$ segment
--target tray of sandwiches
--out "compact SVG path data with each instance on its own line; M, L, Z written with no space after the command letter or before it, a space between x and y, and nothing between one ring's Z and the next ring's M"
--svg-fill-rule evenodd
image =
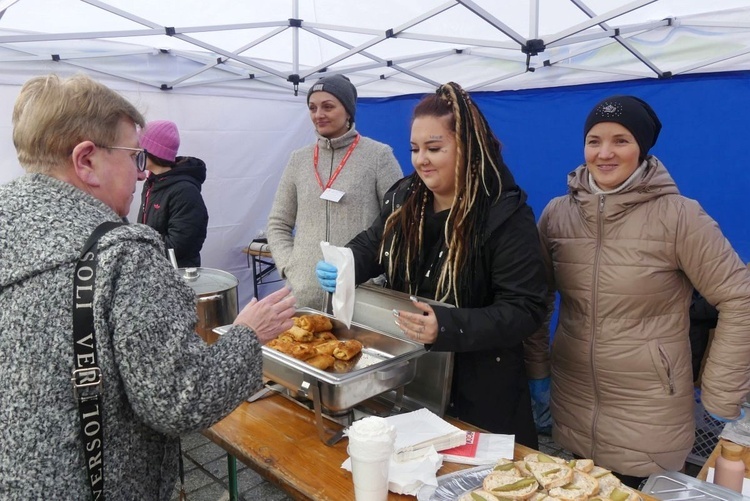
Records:
M402 387L414 378L416 371L415 359L426 352L423 345L382 332L353 322L349 328L342 322L322 312L307 308L299 308L295 314L293 327L262 347L264 377L280 384L298 396L312 399L317 398L324 408L332 412L345 411L374 396Z
M566 460L540 453L526 455L523 460L513 461L500 458L495 465L477 467L438 477L438 487L422 488L417 495L418 501L486 501L509 500L552 501L643 501L639 492L622 484L610 471L595 465L591 459Z

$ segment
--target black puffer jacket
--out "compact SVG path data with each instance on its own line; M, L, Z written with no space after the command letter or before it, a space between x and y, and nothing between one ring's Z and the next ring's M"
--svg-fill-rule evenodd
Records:
M164 240L166 249L173 248L179 267L197 267L201 265L200 252L206 237L208 221L208 213L201 195L201 186L206 178L206 165L202 160L192 157L177 157L175 167L164 173L157 175L150 175L146 180L143 187L141 205L138 216L138 222L149 225L161 234Z
M449 414L494 433L516 434L516 442L537 448L537 439L526 376L522 343L542 322L545 316L546 279L533 212L526 202L526 194L514 183L511 174L506 171L503 181L504 190L500 200L491 207L483 235L478 268L470 281L472 292L460 291L461 297L470 297L471 301L460 308L434 307L440 330L436 343L425 347L432 350L455 352L455 358ZM378 257L385 221L393 208L399 207L410 193L409 187L416 174L397 183L385 196L382 213L371 228L361 233L348 244L354 254L356 282L361 283L385 271ZM418 290L434 290L434 284L426 283L439 274L432 272L432 278L423 278ZM387 287L404 292L404 285L388 283Z

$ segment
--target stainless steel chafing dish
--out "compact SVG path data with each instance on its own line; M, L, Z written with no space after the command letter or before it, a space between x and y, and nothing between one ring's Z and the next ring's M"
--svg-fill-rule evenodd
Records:
M426 408L442 417L448 404L452 377L453 353L426 352L424 346L405 337L395 324L392 309L418 312L408 295L373 285L361 285L356 291L353 320L350 328L329 314L309 308L298 308L296 315L321 314L331 318L334 335L341 340L358 339L363 345L363 353L348 372L331 372L318 369L302 361L267 347L262 347L264 377L268 380L267 388L250 399L260 398L271 389L279 390L314 410L318 432L322 441L330 445L341 439L341 432L327 437L328 430L323 423L323 418L347 415L350 420L355 407L366 402L374 404L373 408L386 409L387 413ZM446 304L419 298L429 304L452 307ZM218 334L224 334L230 326L213 329Z
M367 399L410 382L415 376L415 365L413 359L425 352L423 346L409 340L401 339L353 322L350 328L330 315L325 315L332 319L334 335L341 340L356 339L363 344L362 354L352 369L344 373L331 372L318 369L302 361L263 345L263 368L264 376L304 396L312 396L310 390L318 382L320 390L320 403L327 409L334 412L346 410ZM300 308L297 314L326 314L319 311L307 308Z
M341 436L327 437L322 415L342 413L375 396L402 387L414 379L416 372L416 358L425 353L423 345L385 333L355 322L349 328L342 322L322 312L307 308L299 308L296 315L311 314L321 314L331 318L334 335L341 340L356 339L363 344L362 353L356 363L349 371L341 373L320 370L302 361L268 347L262 346L264 377L287 388L289 396L306 398L312 401L320 437L325 442L331 444L338 440Z

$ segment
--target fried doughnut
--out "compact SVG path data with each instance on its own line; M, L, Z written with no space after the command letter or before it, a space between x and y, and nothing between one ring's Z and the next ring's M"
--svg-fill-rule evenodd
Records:
M335 340L331 340L333 341L329 341L319 344L315 345L315 349L318 354L333 355L334 350L338 347L339 341Z
M313 333L310 331L301 328L297 326L293 326L292 328L287 331L293 337L295 341L300 342L309 342L313 340Z
M298 326L311 332L331 331L333 327L331 320L327 317L323 315L311 314L309 315L303 315L299 318L299 322Z
M363 347L362 343L354 339L350 339L352 340L341 341L333 351L333 356L340 360L350 360L360 353Z
M323 354L318 354L304 361L317 368L322 370L326 370L332 366L335 360L334 356Z

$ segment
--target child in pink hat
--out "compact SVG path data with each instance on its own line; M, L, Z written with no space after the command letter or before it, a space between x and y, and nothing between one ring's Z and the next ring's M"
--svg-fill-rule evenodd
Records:
M150 173L143 186L138 222L149 225L162 235L167 250L174 249L176 259L179 267L200 267L201 262L200 253L207 234L208 213L201 194L201 186L206 178L206 164L198 158L177 155L180 145L180 135L175 123L165 120L158 120L147 123L140 135L140 145L147 151L147 160L146 167Z

